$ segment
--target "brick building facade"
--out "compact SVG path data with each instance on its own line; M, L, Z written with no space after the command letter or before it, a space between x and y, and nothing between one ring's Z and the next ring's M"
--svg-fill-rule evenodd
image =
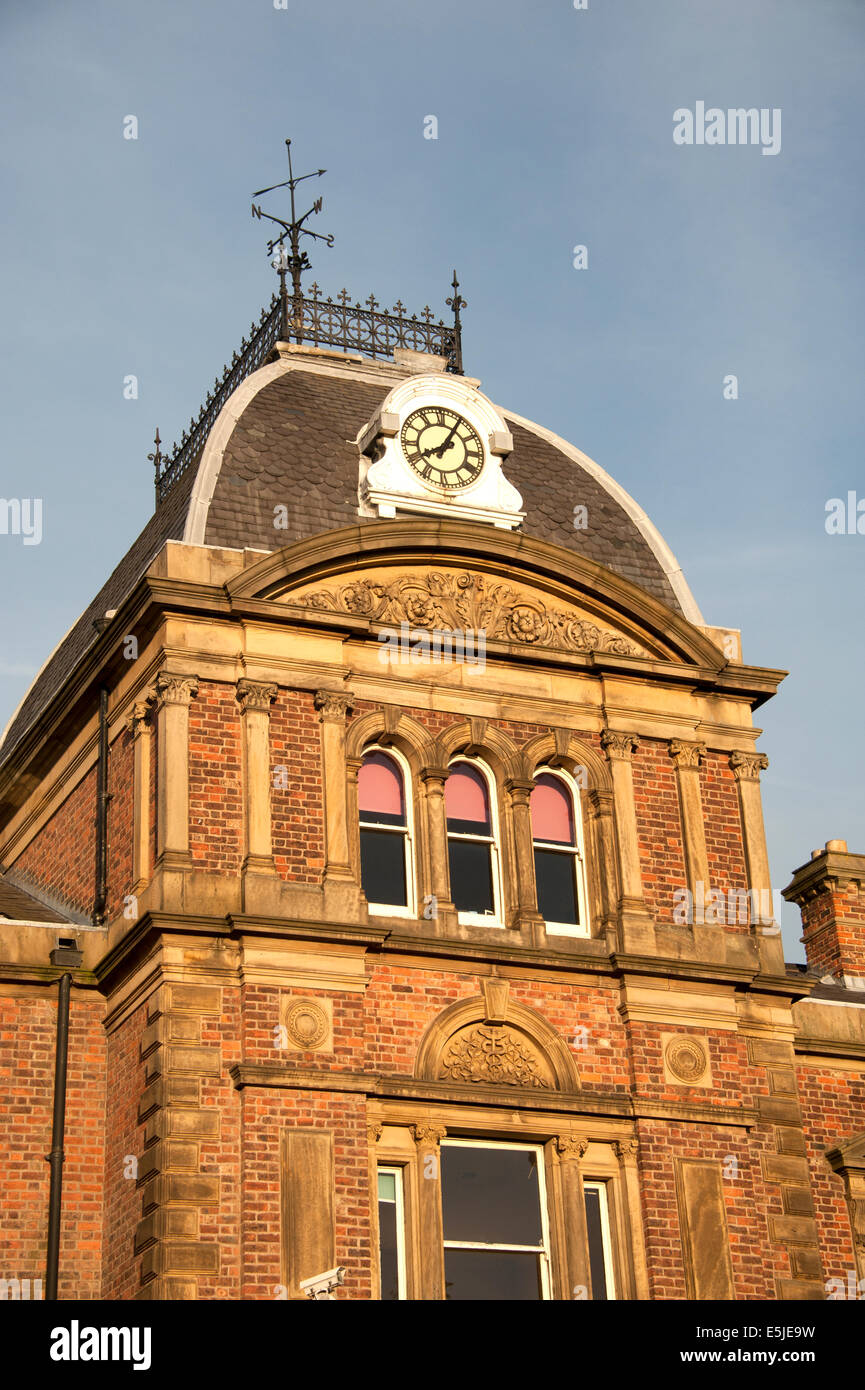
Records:
M41 1279L44 1269L58 967L50 954L64 940L82 952L72 983L60 1296L94 1299L296 1299L303 1280L341 1266L340 1298L820 1299L865 1277L865 859L834 840L797 872L784 894L801 905L808 967L786 965L771 902L753 711L773 695L783 673L743 663L737 631L706 626L670 551L637 505L592 461L539 426L493 407L473 380L444 371L441 359L403 350L385 362L283 343L236 387L124 560L35 681L0 746L0 1141L2 1270L9 1279Z

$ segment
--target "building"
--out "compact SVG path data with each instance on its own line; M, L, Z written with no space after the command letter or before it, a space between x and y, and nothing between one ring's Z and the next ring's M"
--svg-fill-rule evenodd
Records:
M811 1299L856 1296L865 1274L865 858L832 841L796 872L784 895L801 905L809 967L786 965L771 905L754 712L775 693L783 673L744 662L738 631L706 625L671 552L641 509L602 469L552 432L495 405L460 367L457 283L455 328L311 294L273 301L171 461L157 452L157 508L136 542L35 680L0 747L0 1024L3 1271L20 1288L44 1277L59 977L72 974L59 1296L93 1299L299 1299L302 1282L341 1267L343 1299Z

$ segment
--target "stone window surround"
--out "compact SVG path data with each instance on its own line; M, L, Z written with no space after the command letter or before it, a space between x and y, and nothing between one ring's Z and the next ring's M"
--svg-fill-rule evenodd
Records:
M444 1300L444 1257L440 1171L440 1143L445 1138L530 1144L542 1147L550 1243L552 1300L592 1299L583 1182L603 1182L607 1196L615 1293L618 1301L647 1298L648 1288L642 1233L637 1165L638 1141L633 1137L618 1139L592 1134L592 1120L568 1121L552 1116L533 1116L531 1129L515 1124L509 1114L466 1116L455 1124L452 1109L424 1107L423 1118L417 1116L417 1102L405 1102L401 1114L378 1113L367 1123L371 1176L379 1165L401 1168L403 1180L407 1294L408 1300ZM377 1207L373 1204L373 1246L378 1251ZM380 1298L380 1287L375 1282L373 1298Z
M556 745L577 743L570 734L532 740L517 769L513 766L516 749L494 729L484 720L466 720L466 738L451 738L452 748L440 748L416 722L397 710L382 710L353 721L346 740L346 773L351 866L359 884L360 862L357 776L364 754L372 748L400 751L409 767L413 794L418 903L421 913L434 896L437 916L428 918L431 933L447 935L460 930L450 893L444 787L452 762L460 758L482 763L495 796L494 825L497 835L503 925L507 929L525 932L535 945L546 944L546 927L538 911L529 800L537 771L564 772L574 792L575 812L581 821L588 918L595 936L614 923L618 897L617 858L612 817L612 792L608 785L591 786L580 795L573 781L573 769L584 761L601 769L601 776L591 778L596 783L603 779L603 759L587 745L556 755ZM502 922L490 923L490 930L501 929ZM586 938L587 932L575 932L574 938Z

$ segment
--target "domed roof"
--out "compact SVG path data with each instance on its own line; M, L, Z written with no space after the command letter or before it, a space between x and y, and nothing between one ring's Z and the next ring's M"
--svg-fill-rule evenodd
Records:
M359 432L376 413L393 387L427 366L405 366L316 349L281 345L278 359L252 372L226 401L201 450L173 482L157 510L91 604L46 662L9 724L1 746L4 760L55 696L98 636L97 623L121 604L168 539L206 546L272 551L331 530L359 524ZM499 407L513 438L513 451L504 459L503 473L523 497L523 533L567 548L616 572L695 624L704 621L673 555L640 506L598 466L573 446L539 426ZM574 527L574 507L586 506L589 520L585 530ZM277 506L285 525L273 525Z
M199 463L183 537L188 543L270 549L365 520L358 512L358 432L378 411L392 387L406 376L393 366L294 348L290 355L250 376L234 396L231 419L213 431ZM703 620L673 556L642 510L602 469L568 443L530 421L500 408L514 439L514 451L504 460L503 473L523 496L524 533L572 549L618 573L693 622ZM584 529L574 528L575 506L586 506L590 524ZM274 530L274 508L282 504L287 510L285 529Z

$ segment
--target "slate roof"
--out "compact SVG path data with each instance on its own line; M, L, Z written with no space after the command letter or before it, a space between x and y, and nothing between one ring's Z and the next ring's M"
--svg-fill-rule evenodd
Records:
M42 903L11 883L0 875L0 924L3 918L21 921L68 923L69 919Z
M329 530L364 522L357 514L358 452L354 441L361 426L372 416L398 378L392 369L378 382L359 379L358 372L375 365L345 363L314 372L297 365L262 388L245 407L227 443L208 512L204 538L205 545L271 550ZM522 425L508 419L515 450L504 462L504 471L523 496L525 533L580 553L618 573L681 614L681 607L659 560L625 509L576 461ZM98 635L92 623L109 609L118 608L167 540L182 540L201 456L183 473L103 587L35 679L9 729L0 752L1 764L52 700ZM577 531L573 525L574 506L580 502L588 507L589 528ZM274 507L282 503L288 508L288 528L274 530Z
M358 451L353 439L384 399L390 386L295 370L266 385L246 408L229 439L211 503L204 538L207 545L274 549L274 507L281 503L288 507L288 527L276 533L285 545L321 532L363 522L357 515ZM522 528L528 534L574 550L622 575L678 612L682 611L659 561L631 518L595 478L547 441L507 418L514 440L514 451L504 462L504 473L522 495L526 518ZM584 531L572 526L575 504L587 505L590 525ZM302 498L295 484L303 478Z

